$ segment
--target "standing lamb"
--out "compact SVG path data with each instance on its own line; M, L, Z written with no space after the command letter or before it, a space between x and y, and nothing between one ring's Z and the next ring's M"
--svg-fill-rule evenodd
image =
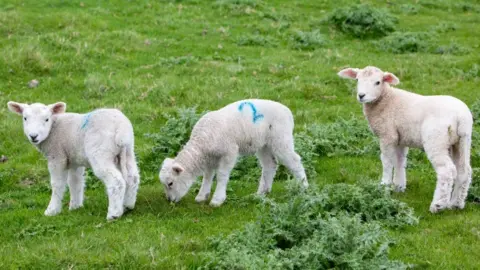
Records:
M226 190L230 173L234 166L239 155L249 155L256 154L262 168L262 173L257 194L261 195L270 192L277 167L277 160L286 166L297 179L301 181L304 187L308 187L306 175L300 157L294 150L293 128L294 124L292 113L287 107L279 103L268 100L253 99L235 102L221 109L207 113L197 122L192 131L190 139L175 159L165 158L159 174L160 181L164 185L166 194L169 200L177 202L187 193L197 176L203 175L203 181L199 192L195 200L201 202L207 200L210 194L213 177L217 173L217 186L210 205L219 206L226 200Z
M90 166L96 176L102 180L106 187L109 202L107 219L111 220L119 217L124 213L124 208L133 209L136 201L136 195L139 183L139 175L134 153L134 135L132 125L126 116L116 109L101 109L85 114L65 113L66 103L60 102L50 105L35 103L31 105L13 102L8 102L8 108L13 112L23 116L24 133L32 144L47 157L51 180L52 196L44 215L51 216L61 213L63 196L68 182L70 193L70 210L76 209L83 206L84 180L84 173L85 167Z
M377 68L368 66L363 69L349 68L342 70L337 74L342 78L357 79L357 100L363 104L363 111L374 134L379 137L383 170L382 184L392 185L392 169L395 168L395 173L393 177L393 184L398 191L404 191L406 187L406 175L405 170L408 147L420 148L425 151L437 174L437 183L430 209L433 214L445 208L456 208L463 209L471 180L470 152L473 120L470 110L462 101L450 96L425 96L390 87L399 84L399 79L394 75L388 72L384 72Z

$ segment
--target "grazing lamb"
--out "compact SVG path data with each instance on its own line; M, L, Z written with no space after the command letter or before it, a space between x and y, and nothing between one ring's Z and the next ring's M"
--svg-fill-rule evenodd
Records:
M424 96L395 88L390 86L399 84L399 79L394 75L388 72L384 72L377 68L368 66L363 69L349 68L342 70L337 74L342 78L357 79L357 98L363 105L364 113L374 134L379 137L383 170L382 184L392 185L392 169L395 168L395 173L393 177L393 184L398 191L404 191L406 187L406 175L405 170L408 147L420 148L425 151L437 174L437 183L430 209L433 214L445 208L456 208L463 209L471 180L470 153L473 119L470 110L462 101L450 96Z
M159 175L160 181L164 185L166 194L170 201L178 202L188 191L197 176L203 175L203 181L199 192L195 200L201 202L207 200L210 194L212 181L216 171L217 178L217 186L210 205L219 206L226 200L226 190L230 173L234 166L239 155L249 155L256 154L262 168L262 173L257 194L261 195L270 192L277 167L277 160L286 166L296 178L302 182L304 187L308 187L306 175L300 157L294 150L293 128L294 124L292 113L287 107L279 103L268 100L253 99L235 102L219 110L207 113L197 122L192 131L190 139L175 159L168 158L164 160Z
M124 211L124 207L130 209L134 208L139 181L139 175L134 153L134 137L132 125L126 116L116 109L101 109L85 114L65 113L66 103L60 102L50 105L35 103L31 105L13 102L8 102L8 108L13 112L23 116L24 133L32 144L46 156L51 179L52 197L44 215L51 216L61 213L62 205L62 199L68 182L70 193L70 205L68 209L72 210L83 206L84 180L84 173L85 167L90 166L97 177L102 180L106 187L109 202L107 218L109 220L120 217Z

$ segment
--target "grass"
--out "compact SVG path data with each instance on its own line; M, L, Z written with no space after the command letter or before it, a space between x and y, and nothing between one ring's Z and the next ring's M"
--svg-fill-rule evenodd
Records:
M478 1L420 1L414 9L409 1L361 1L372 6L384 9L397 18L396 31L415 33L435 31L435 38L430 45L436 48L465 48L465 52L440 54L423 52L396 54L378 50L373 39L361 40L342 32L325 21L338 6L348 6L352 1L219 0L215 1L186 0L156 1L31 1L3 0L0 9L0 101L1 105L0 154L8 158L0 167L0 268L72 268L76 269L123 268L187 269L197 267L201 261L200 254L208 249L207 238L227 234L258 218L259 210L249 196L256 191L257 181L236 179L230 183L227 204L217 209L195 203L193 191L177 205L168 204L157 180L157 171L150 166L153 139L144 134L157 134L166 122L166 114L175 114L178 108L196 107L198 112L215 109L243 98L265 98L281 101L295 112L296 133L312 132L311 124L342 126L342 119L355 119L365 126L361 108L353 96L354 83L339 79L335 73L345 66L360 67L374 64L397 75L401 81L400 87L424 94L449 94L462 99L471 107L478 98L478 65L480 52L478 35L480 18ZM86 112L99 107L119 107L133 122L136 135L136 150L140 165L143 184L139 190L137 208L113 224L105 221L107 202L103 186L89 174L85 208L71 212L66 209L57 217L43 217L50 196L46 161L24 138L20 118L8 112L5 102L9 101L51 103L61 100L66 102L69 111ZM407 192L394 197L413 207L420 220L418 226L388 230L395 243L388 258L430 269L477 269L480 252L480 207L470 201L464 211L448 211L435 215L428 213L435 183L433 170L421 154L412 153L414 157L409 164ZM338 183L378 182L381 171L380 161L374 149L359 155L346 152L341 139L355 131L346 131L337 141L328 137L341 151L332 155L321 153L315 157L317 175L309 180L319 186ZM285 175L275 181L271 198L280 200L285 192ZM27 85L34 79L39 81L38 87L32 89ZM327 151L330 143L321 142L317 144ZM479 157L473 159L473 166L479 168ZM438 17L447 23L439 25ZM240 40L245 40L247 46L241 46Z

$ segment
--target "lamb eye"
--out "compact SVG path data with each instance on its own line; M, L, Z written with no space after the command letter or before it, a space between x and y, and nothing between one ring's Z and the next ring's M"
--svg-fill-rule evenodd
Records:
M167 186L172 187L173 186L173 182L171 182L167 184L169 185Z
M49 120L48 117L45 121L46 122L50 121Z
M381 84L380 83L380 81L378 81L374 84L377 85Z
M28 118L24 117L24 121L28 120L26 119Z

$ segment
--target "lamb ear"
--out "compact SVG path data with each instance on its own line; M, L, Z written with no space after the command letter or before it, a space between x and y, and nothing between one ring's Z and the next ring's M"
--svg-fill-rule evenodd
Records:
M391 85L396 85L400 83L399 79L393 74L388 72L385 72L383 76L383 81L389 83Z
M18 103L13 101L9 101L7 104L8 107L10 111L19 115L22 115L25 108L28 107L28 104Z
M53 114L57 114L64 113L66 110L66 104L63 102L57 102L57 103L49 105L48 106L52 113Z
M178 175L184 171L184 168L181 166L177 164L175 164L172 166L172 170Z
M357 68L346 68L337 73L337 75L343 78L351 79L355 79L357 78L357 74L359 71L359 69Z

